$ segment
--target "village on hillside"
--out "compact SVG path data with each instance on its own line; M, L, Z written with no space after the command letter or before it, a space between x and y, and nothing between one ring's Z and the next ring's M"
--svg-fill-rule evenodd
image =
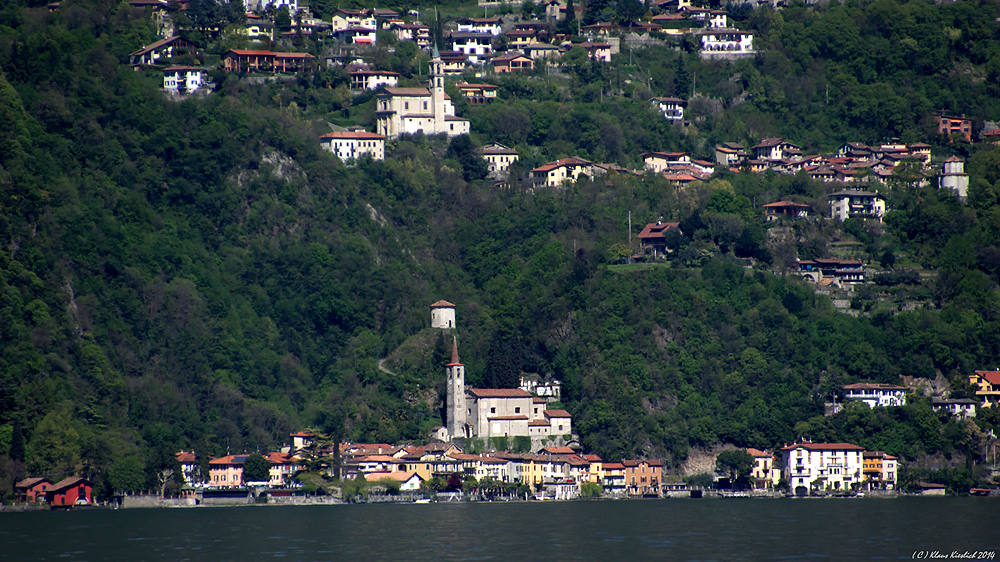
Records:
M93 483L80 476L54 482L46 477L29 477L16 484L19 501L58 508L99 504L132 507L233 504L254 501L297 503L312 501L345 501L343 495L316 495L317 487L305 488L303 475L339 482L364 483L363 498L395 501L437 497L444 499L575 499L584 497L643 498L730 496L797 496L898 495L900 460L895 456L848 443L819 443L805 439L768 451L726 448L718 452L708 470L699 474L671 474L662 459L640 458L611 462L583 450L572 428L572 415L560 406L561 382L522 376L520 388L467 388L458 350L456 305L442 299L430 305L430 327L452 336L451 359L443 368L447 391L445 425L434 427L425 444L356 443L338 442L316 430L304 429L289 435L287 447L264 454L244 453L206 459L191 451L176 452L176 468L161 476L160 496L96 498ZM845 384L841 401L827 404L827 416L847 407L884 408L902 407L915 389L880 383ZM976 406L988 407L1000 403L1000 371L976 371L968 378L979 400L934 398L932 408L963 420L976 417ZM914 485L923 495L944 495L944 485L916 481ZM168 500L167 484L174 480L183 482ZM989 494L989 490L969 491Z

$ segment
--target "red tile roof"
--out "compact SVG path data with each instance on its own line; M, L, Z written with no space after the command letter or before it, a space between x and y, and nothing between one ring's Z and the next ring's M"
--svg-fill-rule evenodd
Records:
M754 448L746 448L747 453L756 458L763 457L771 458L772 455L763 451L758 450Z
M27 478L19 482L15 485L15 488L24 489L29 489L39 484L47 482L47 483L52 484L51 480L45 477L30 477L32 478Z
M905 387L895 385L879 383L856 383L847 385L843 387L846 390L905 390Z
M480 398L518 398L523 397L528 398L532 397L532 394L526 391L519 389L469 389L467 391Z
M845 443L796 443L782 448L781 450L792 450L800 447L809 450L821 451L826 450L864 451L864 448L856 445Z
M656 223L650 223L639 233L638 237L640 240L653 239L663 239L665 236L665 232L671 228L679 228L679 222L660 222Z
M193 463L197 461L196 455L193 451L191 452L183 451L183 450L175 454L176 460L180 463Z
M575 451L569 447L558 447L554 446L552 447L547 447L543 449L546 452L552 454L575 454Z
M982 371L978 370L974 372L981 377L989 383L993 385L1000 385L1000 371Z
M363 131L337 131L325 134L320 137L322 139L357 139L380 140L385 140L384 136L369 132Z
M559 410L545 410L544 413L546 417L553 418L571 418L571 414L565 410L557 409Z

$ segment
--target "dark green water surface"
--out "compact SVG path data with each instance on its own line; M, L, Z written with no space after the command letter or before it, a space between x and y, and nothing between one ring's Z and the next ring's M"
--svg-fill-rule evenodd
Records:
M302 561L355 560L423 561L428 560L567 561L580 560L626 562L650 560L862 560L957 559L951 554L1000 553L1000 498L903 498L895 499L724 499L516 503L388 504L362 505L106 510L58 512L0 513L0 561L240 561L257 560Z

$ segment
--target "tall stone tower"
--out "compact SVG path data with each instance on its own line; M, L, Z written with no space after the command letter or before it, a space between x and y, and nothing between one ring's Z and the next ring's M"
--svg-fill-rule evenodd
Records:
M465 438L466 412L466 406L464 380L464 365L460 363L457 348L457 338L453 338L453 345L451 362L446 365L447 381L447 427L450 439Z
M434 133L447 132L447 127L445 109L444 74L444 65L439 53L437 45L435 43L432 60L430 61L431 91L434 121Z

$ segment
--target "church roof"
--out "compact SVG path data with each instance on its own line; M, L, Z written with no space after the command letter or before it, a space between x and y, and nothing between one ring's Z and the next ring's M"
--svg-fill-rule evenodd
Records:
M440 300L430 305L430 308L455 308L456 305L445 300Z
M479 398L532 398L532 393L519 389L468 389L468 392Z
M407 88L405 87L384 87L382 90L394 96L429 96L430 92L426 88L412 87Z

